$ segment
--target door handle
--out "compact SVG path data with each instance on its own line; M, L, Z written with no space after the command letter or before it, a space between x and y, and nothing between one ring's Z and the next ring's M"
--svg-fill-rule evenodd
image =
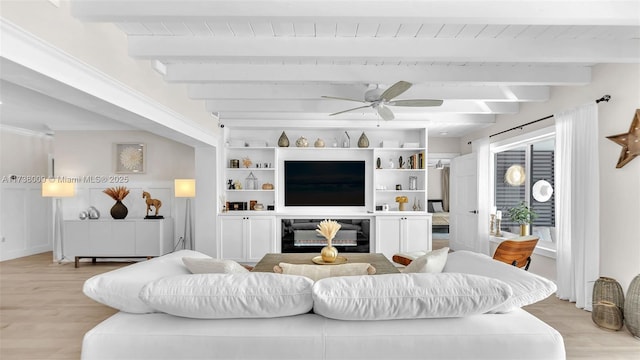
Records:
M476 214L479 212L476 210L472 210L468 212L475 214Z

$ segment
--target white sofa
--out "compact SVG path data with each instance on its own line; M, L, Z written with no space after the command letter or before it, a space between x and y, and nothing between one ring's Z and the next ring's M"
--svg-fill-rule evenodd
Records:
M565 359L563 339L558 332L519 307L544 299L555 291L555 285L548 280L493 260L487 256L463 251L450 254L442 274L406 274L349 276L323 279L315 282L299 276L261 273L241 274L206 274L192 275L182 263L182 257L207 257L201 253L185 250L102 274L87 280L83 291L94 300L122 310L85 334L82 351L82 359L445 359L449 358L488 359Z

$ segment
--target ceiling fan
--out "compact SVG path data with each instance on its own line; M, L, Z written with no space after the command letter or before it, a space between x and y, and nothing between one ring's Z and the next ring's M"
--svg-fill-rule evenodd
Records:
M367 91L364 95L364 100L327 96L322 96L322 98L352 101L369 104L362 106L330 114L331 116L370 107L374 109L383 120L393 120L395 117L389 106L427 107L436 106L440 106L444 100L427 99L392 100L409 89L413 85L405 81L399 81L390 87L382 92L378 87Z

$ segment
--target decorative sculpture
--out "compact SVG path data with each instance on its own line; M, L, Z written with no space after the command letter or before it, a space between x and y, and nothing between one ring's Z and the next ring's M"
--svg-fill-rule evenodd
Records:
M632 121L628 132L622 134L607 136L607 138L620 145L622 149L617 163L616 168L621 168L636 157L640 155L640 109L637 109Z
M147 207L145 220L146 219L155 218L163 218L162 216L158 216L159 209L161 208L162 204L161 200L151 198L151 196L149 192L144 191L141 196L145 199ZM155 209L155 212L153 216L149 215L152 205Z

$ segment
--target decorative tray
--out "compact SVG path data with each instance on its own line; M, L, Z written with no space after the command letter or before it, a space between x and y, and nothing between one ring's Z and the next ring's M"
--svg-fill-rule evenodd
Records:
M330 263L323 260L321 256L317 256L311 259L315 264L324 265L337 265L347 263L348 259L345 257L341 256L337 256L336 260L335 261Z

